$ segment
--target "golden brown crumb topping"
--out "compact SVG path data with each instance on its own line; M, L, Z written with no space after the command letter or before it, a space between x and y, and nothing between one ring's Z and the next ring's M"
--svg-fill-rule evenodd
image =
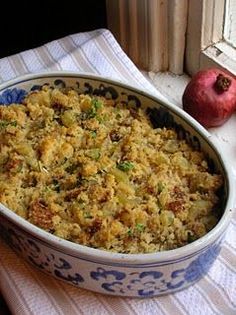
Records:
M187 144L185 140L179 140L174 130L163 128L154 129L143 109L126 108L124 104L100 97L79 94L73 89L61 90L44 87L41 91L29 93L22 104L12 104L8 106L0 106L0 201L16 213L37 226L58 236L74 242L92 247L123 253L144 253L172 249L182 246L202 236L216 225L218 218L216 212L218 204L217 192L223 183L220 175L210 173L203 153L195 150Z

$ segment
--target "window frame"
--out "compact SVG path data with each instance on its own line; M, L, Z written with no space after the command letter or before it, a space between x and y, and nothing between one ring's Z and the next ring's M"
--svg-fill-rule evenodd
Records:
M227 0L111 0L106 0L108 28L110 29L124 50L139 68L145 70L154 72L165 71L169 71L175 74L181 74L184 72L191 76L201 69L214 66L222 68L236 75L236 49L231 46L224 38L224 25Z
M189 0L188 15L188 19L186 39L185 64L185 71L191 76L201 69L209 67L218 67L228 71L236 75L236 49L231 46L224 38L223 32L224 30L225 13L226 7L226 0Z

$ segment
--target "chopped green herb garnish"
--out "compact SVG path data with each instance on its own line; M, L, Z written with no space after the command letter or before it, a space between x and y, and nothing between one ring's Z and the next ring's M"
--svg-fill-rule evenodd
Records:
M97 115L96 118L97 120L100 124L104 121L102 117Z
M87 115L87 117L88 119L96 117L97 113L97 111L93 106L92 108L88 110Z
M130 227L127 232L128 236L132 236L133 233Z
M132 169L134 168L134 167L133 163L128 161L123 161L125 162L121 162L117 164L117 168L125 172L127 172Z
M102 101L95 98L93 99L92 100L92 105L95 109L96 111L101 108L102 108L103 103L102 102Z
M95 137L96 139L97 133L96 131L91 131L91 133L90 133L92 138L94 139Z
M159 199L157 197L157 205L160 210L159 209L159 214L160 214L163 208L163 207Z
M140 223L137 223L136 225L136 229L140 232L142 232L143 231L145 227L144 224Z
M23 167L23 163L24 162L20 163L16 171L18 173L22 171Z
M119 119L123 116L119 113L116 114L116 119Z
M93 100L92 98L91 105L92 105L90 109L86 111L81 113L80 115L80 119L83 120L94 118L96 117L97 119L97 111L101 108L103 104L102 101L99 100L95 98Z
M7 126L11 126L16 127L17 125L17 121L10 121L4 120L0 120L0 129L3 129L7 127Z
M92 219L93 217L90 212L85 212L84 214L84 218L88 219Z
M58 181L59 180L53 179L52 183L54 187L54 190L59 193L61 189L60 184Z
M104 122L109 121L109 115L105 113L102 117L102 122Z
M50 192L52 190L47 186L44 187L44 192Z
M158 182L157 189L159 194L160 193L163 191L164 187L163 183L162 182Z
M79 116L81 120L84 120L94 118L96 115L96 109L93 107L88 110L84 112L82 112Z
M89 149L88 156L95 160L98 160L100 158L101 154L100 150L98 149L91 149L90 151Z

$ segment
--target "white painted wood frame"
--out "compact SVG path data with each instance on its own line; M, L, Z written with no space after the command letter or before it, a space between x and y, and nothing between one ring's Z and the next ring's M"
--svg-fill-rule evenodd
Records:
M236 1L234 0L226 0L225 20L224 35L225 40L231 44L235 49L236 47Z
M107 14L108 26L125 51L136 64L141 68L150 71L164 71L168 70L174 73L179 74L183 73L183 68L185 44L185 36L187 24L187 14L188 0L107 0Z
M201 69L214 66L222 68L232 73L236 74L236 50L225 41L223 37L224 21L226 6L226 0L189 0L187 33L185 63L185 70L188 74L192 75Z

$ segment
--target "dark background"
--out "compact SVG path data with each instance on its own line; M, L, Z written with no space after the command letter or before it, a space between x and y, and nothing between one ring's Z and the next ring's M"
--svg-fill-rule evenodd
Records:
M40 46L50 41L72 34L80 32L89 31L99 28L107 28L106 13L106 0L79 0L75 1L65 0L52 0L44 1L40 0L22 1L15 1L5 0L3 8L1 9L0 16L1 29L0 34L0 58L14 54L24 50Z

